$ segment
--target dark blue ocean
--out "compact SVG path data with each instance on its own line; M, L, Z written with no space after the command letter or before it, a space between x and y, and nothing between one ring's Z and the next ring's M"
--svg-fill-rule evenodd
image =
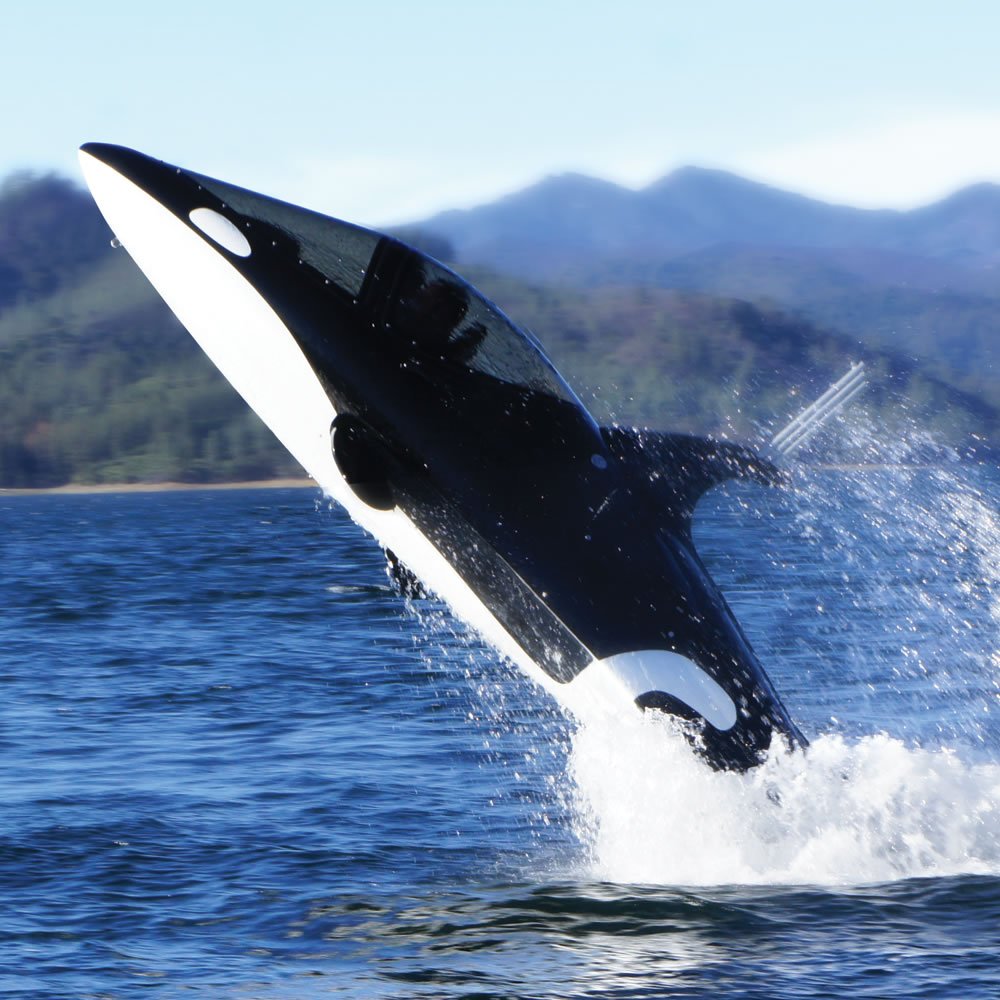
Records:
M0 995L12 997L511 997L1000 998L1000 475L970 464L947 462L932 468L801 472L789 493L736 484L712 492L699 507L695 536L789 709L814 744L807 755L777 753L751 775L712 774L662 718L576 723L430 600L407 607L388 586L380 550L313 489L0 497Z

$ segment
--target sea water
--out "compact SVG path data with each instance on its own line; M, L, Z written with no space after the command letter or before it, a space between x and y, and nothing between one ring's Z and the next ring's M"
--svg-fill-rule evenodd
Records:
M995 470L947 460L931 467L802 471L790 492L733 483L705 497L695 523L695 540L811 747L807 755L777 751L748 775L711 773L663 717L572 719L430 600L406 607L389 587L380 550L312 489L0 498L0 995L50 997L873 997L1000 997L1000 477Z

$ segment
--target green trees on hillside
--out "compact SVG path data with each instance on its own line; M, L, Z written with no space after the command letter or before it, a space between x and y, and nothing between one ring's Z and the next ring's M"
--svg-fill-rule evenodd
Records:
M0 186L0 487L54 486L70 482L229 481L298 474L300 470L203 355L123 252L110 249L108 231L88 195L59 178L21 176ZM882 376L865 401L880 422L892 422L901 398L923 401L923 420L960 444L976 434L997 440L997 411L897 356L865 349L848 337L817 330L808 323L740 301L652 288L605 287L587 292L529 285L491 273L461 268L519 324L532 330L599 420L759 438L796 408L788 393L799 388L806 397L820 390L862 355ZM434 245L442 256L451 253L446 244ZM429 250L433 233L420 236Z
M296 467L169 314L155 304L109 322L74 331L56 326L11 347L0 347L0 402L5 416L0 431L0 486L51 486L68 482L205 481L264 478L295 473Z

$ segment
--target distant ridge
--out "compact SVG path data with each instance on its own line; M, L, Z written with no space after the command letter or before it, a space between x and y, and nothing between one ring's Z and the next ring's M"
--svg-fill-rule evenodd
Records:
M638 191L576 173L551 176L527 188L477 208L442 212L421 223L451 241L460 257L507 268L521 261L521 272L552 269L551 253L557 249L562 262L595 256L607 257L638 249L663 255L677 255L722 244L812 248L863 248L951 259L983 258L1000 261L1000 185L984 183L967 188L929 206L908 211L864 209L828 203L719 170L685 166Z
M933 363L964 388L994 401L1000 399L1000 185L977 183L932 204L908 211L867 209L831 204L721 171L686 166L637 191L577 174L555 176L480 208L441 213L422 225L451 246L456 259L534 281L591 289L610 286L642 286L748 300L791 311L820 326L854 335L870 346L891 349Z

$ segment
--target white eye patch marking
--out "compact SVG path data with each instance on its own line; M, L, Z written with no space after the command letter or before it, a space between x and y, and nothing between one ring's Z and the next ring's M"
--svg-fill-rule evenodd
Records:
M192 224L213 241L227 251L241 257L248 257L252 251L249 243L243 234L228 218L209 208L196 208L190 212L189 217Z

